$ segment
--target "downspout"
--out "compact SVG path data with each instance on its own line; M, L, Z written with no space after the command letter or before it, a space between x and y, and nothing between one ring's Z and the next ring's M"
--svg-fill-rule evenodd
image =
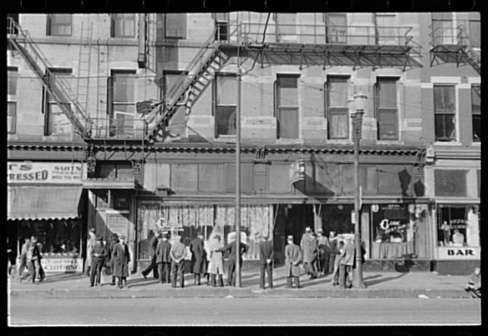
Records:
M137 60L139 69L140 68L145 68L146 66L146 54L145 50L146 40L146 14L139 14L138 37L138 55Z

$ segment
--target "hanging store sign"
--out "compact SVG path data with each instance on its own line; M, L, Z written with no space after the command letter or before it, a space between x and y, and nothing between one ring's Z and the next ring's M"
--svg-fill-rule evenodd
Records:
M57 184L82 183L83 177L82 163L62 163L40 162L7 162L8 169L7 174L7 183L18 183L27 184L36 183L34 184L42 183Z
M68 258L43 258L41 262L42 266L46 273L71 273L82 272L82 266L83 266L81 258L72 258L66 257Z

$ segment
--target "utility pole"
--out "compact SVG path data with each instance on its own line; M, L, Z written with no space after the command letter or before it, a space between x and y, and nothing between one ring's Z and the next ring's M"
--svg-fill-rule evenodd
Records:
M359 167L359 151L362 129L362 120L364 112L364 108L367 98L360 90L354 97L356 108L356 113L351 114L353 131L354 151L354 176L355 196L355 200L354 204L355 208L355 255L356 253L355 261L356 267L354 271L353 282L353 288L366 288L363 282L362 271L362 259L361 238L360 215L360 196Z
M240 211L241 195L241 177L240 171L241 159L240 155L241 147L240 140L241 142L241 125L240 121L241 109L241 74L239 50L240 47L239 42L240 38L239 37L240 31L238 28L237 43L238 52L237 57L237 95L236 118L236 180L235 211L236 255L236 287L241 287L241 278L240 255L240 229L241 215ZM239 13L237 13L238 17Z

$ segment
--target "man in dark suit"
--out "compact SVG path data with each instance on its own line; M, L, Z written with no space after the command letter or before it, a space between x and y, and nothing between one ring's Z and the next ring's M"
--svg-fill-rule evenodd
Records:
M149 246L149 253L151 258L151 262L148 266L142 273L142 274L146 280L147 279L147 275L152 271L153 271L153 275L156 280L158 277L158 268L156 264L156 251L159 240L160 237L162 232L160 231L159 231L151 238Z
M156 262L158 267L159 275L159 281L162 285L162 283L170 283L170 274L171 256L170 258L171 245L168 241L168 236L165 234L163 234L162 237L157 246L156 253Z
M102 244L103 237L96 237L96 245L92 248L91 253L91 262L90 283L90 287L100 284L101 280L101 272L104 262L107 251Z
M227 286L235 286L236 281L235 279L235 275L237 255L237 245L235 240L222 248L217 250L217 252L229 252L228 269L228 273ZM248 249L247 245L240 241L240 245L239 262L242 266L242 256Z
M181 236L176 236L173 244L170 251L170 256L172 260L171 270L172 276L172 287L175 288L176 286L178 273L180 277L180 287L184 289L184 265L186 254L186 247L181 241Z
M273 245L272 241L268 240L268 236L263 236L263 241L259 242L260 262L261 266L260 279L260 288L265 290L265 270L268 275L268 280L269 288L272 289L273 287L273 278L272 273L273 269L274 255Z

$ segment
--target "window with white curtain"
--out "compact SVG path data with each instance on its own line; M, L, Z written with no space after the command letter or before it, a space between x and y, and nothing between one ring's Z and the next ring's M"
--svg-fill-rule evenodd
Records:
M129 13L122 14L111 14L111 37L130 38L135 37L136 27L135 20L136 22L136 15Z

